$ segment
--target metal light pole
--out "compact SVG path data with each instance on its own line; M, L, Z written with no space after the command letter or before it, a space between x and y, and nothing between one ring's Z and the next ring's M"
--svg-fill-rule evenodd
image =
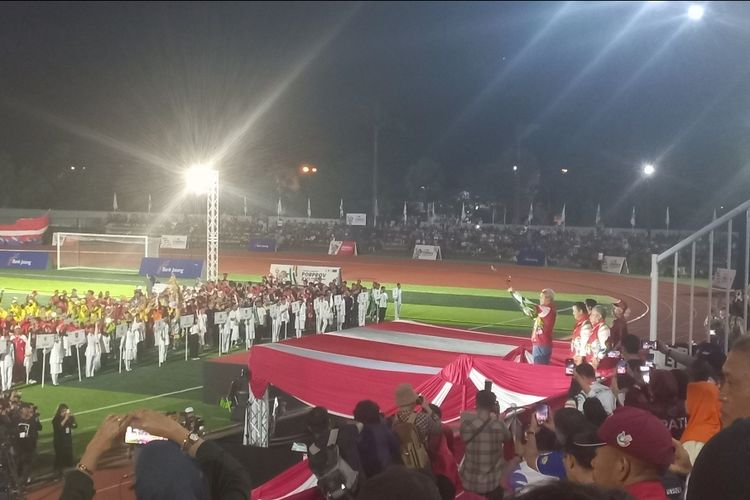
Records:
M215 170L209 170L207 177L207 248L206 252L207 270L206 277L208 281L216 281L218 277L219 255L219 173Z

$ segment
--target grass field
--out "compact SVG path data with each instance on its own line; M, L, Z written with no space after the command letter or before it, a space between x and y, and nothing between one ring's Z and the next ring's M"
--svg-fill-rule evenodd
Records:
M113 361L94 378L78 382L77 377L67 377L59 387L47 385L43 388L38 384L22 388L23 399L37 404L42 415L44 428L40 434L38 470L47 471L52 463L52 434L50 420L59 403L67 403L77 416L79 427L74 436L75 453L79 454L103 418L110 413L123 413L136 408L148 407L164 411L180 411L190 405L206 419L207 427L214 430L229 425L228 412L215 405L201 404L202 376L202 362L211 354L204 354L201 361L184 362L180 351L170 353L171 360L161 368L157 367L153 353L140 360L134 372L119 374ZM404 299L401 318L435 324L462 327L480 331L528 335L531 322L521 312L505 290L422 286L403 283ZM31 290L38 290L42 304L56 290L70 290L75 287L80 294L90 289L96 292L108 290L115 296L131 294L134 287L147 284L143 278L132 274L83 270L26 272L2 270L0 274L0 287L6 290L1 306L7 307L15 296L21 302ZM555 333L559 338L568 335L574 323L569 309L573 302L587 298L580 295L558 293L556 302L560 311ZM231 276L237 280L260 280L258 276ZM604 304L613 302L612 297L593 296ZM533 299L538 298L538 291L525 291L525 295ZM388 305L388 317L393 318L392 305ZM385 284L389 290L394 284Z

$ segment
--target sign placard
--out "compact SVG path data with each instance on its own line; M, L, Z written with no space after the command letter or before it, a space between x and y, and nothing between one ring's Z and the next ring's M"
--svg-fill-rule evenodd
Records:
M604 256L602 260L602 271L609 273L620 274L624 272L627 273L628 269L626 259L625 257L617 256Z
M712 279L712 287L724 290L731 288L732 284L734 281L736 274L736 270L734 269L717 268L714 272Z
M55 334L37 334L36 337L36 349L51 349L54 345L55 338Z
M337 255L340 249L343 242L341 241L336 240L332 240L329 244L328 255Z
M7 337L0 337L0 354L7 354L8 350L8 341Z
M171 249L187 249L187 235L161 235L160 244L160 248Z
M346 225L359 226L367 226L367 217L366 213L346 213Z
M85 330L79 330L73 331L67 333L68 341L71 346L80 345L86 343L86 334Z
M126 335L128 329L128 325L124 323L116 325L115 338L117 338L118 339Z
M413 253L413 259L422 260L442 260L441 250L441 246L429 245L415 245Z
M237 311L238 319L241 320L249 320L253 318L253 312L251 307L247 307L243 308L238 308L238 313Z
M221 312L215 312L214 315L214 324L217 325L221 325L226 323L228 318L228 313L225 311Z
M194 315L190 314L191 315L186 315L180 316L180 328L190 328L194 323Z

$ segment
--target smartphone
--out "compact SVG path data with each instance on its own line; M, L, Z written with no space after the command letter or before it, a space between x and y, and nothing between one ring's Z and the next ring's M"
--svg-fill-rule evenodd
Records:
M645 349L657 349L657 341L644 341L643 344L642 348Z
M161 437L152 435L145 431L134 427L128 426L126 430L125 437L125 444L136 444L143 445L151 442L157 440L166 440L166 438Z
M625 360L620 360L617 365L617 374L626 374L627 372L627 361Z
M566 375L572 376L575 366L574 359L572 358L567 358L565 362L565 371Z
M610 358L619 358L621 354L620 351L616 350L615 350L607 352L607 356Z
M485 380L484 386L484 390L487 391L491 391L492 389L492 381L490 380Z
M709 330L709 334L710 336L714 336L716 335L716 331L714 330Z
M541 404L537 406L535 413L535 417L538 425L542 425L548 421L549 417L549 405L545 404Z
M646 365L642 365L640 368L641 373L641 377L646 384L650 383L650 367Z

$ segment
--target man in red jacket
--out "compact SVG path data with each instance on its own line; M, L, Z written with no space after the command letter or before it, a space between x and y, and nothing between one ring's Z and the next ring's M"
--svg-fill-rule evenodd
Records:
M556 318L556 307L554 301L554 291L551 289L543 289L540 294L540 303L536 304L523 297L511 287L508 290L512 296L519 304L524 314L534 319L531 338L532 342L532 353L535 364L549 364L551 356L553 335Z

